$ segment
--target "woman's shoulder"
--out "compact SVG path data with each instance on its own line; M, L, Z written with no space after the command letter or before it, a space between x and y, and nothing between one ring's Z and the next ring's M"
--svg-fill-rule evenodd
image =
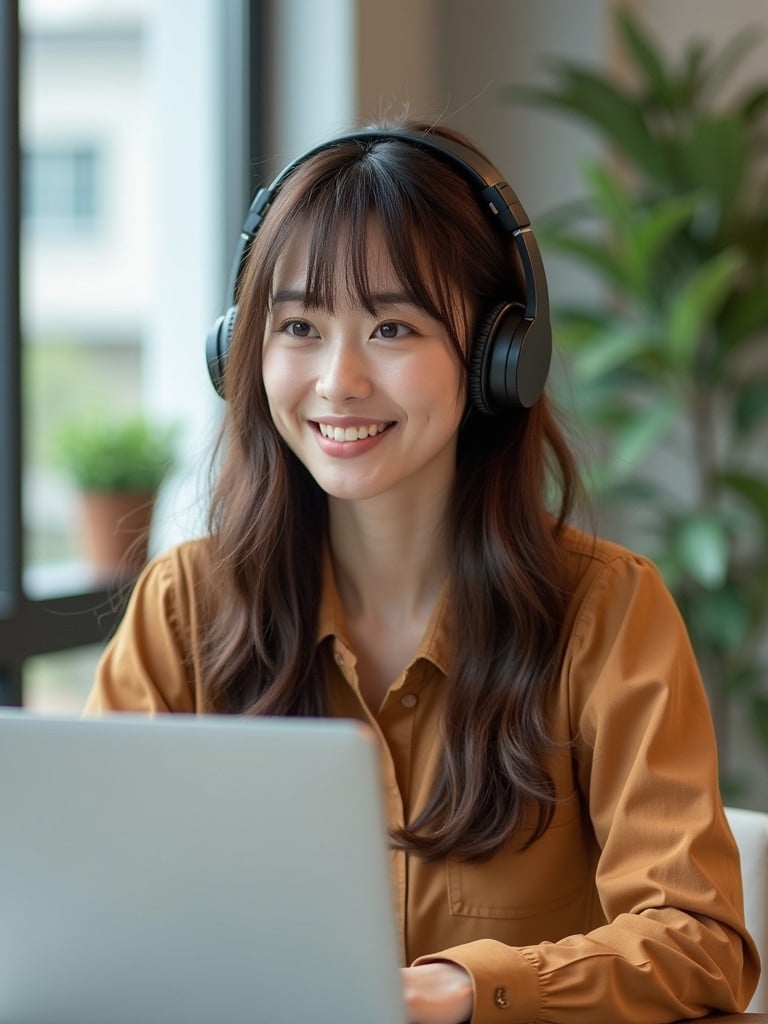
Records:
M205 588L206 581L210 578L212 566L212 545L209 537L201 537L178 543L151 558L137 580L134 590L134 595L143 595L145 599L151 594L167 596L173 594L176 600L186 603L191 595L199 595Z
M183 541L169 548L161 554L157 555L153 561L164 564L169 571L180 573L195 575L208 572L210 568L212 555L212 542L210 536L204 536Z
M571 568L578 576L585 575L590 578L600 573L607 567L615 564L633 566L642 571L658 572L652 560L634 550L619 543L585 531L569 524L564 529L560 537L560 544Z
M616 542L583 531L571 525L564 530L560 540L562 550L567 561L569 577L572 581L571 615L577 617L591 608L608 604L620 606L634 602L641 596L668 608L673 602L659 569L650 558Z

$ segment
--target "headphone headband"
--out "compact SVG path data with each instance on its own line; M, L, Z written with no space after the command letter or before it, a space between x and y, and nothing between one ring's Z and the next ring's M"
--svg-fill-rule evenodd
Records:
M546 277L538 246L530 227L530 220L520 200L501 174L485 157L454 139L436 134L419 134L403 130L366 129L341 135L312 148L287 165L267 187L260 188L253 199L242 228L228 283L227 310L208 335L207 356L210 375L217 391L223 394L223 376L229 342L234 328L239 284L255 237L276 196L285 182L297 168L316 155L349 142L371 145L387 141L401 141L427 151L453 166L472 187L480 205L503 233L511 238L521 263L525 284L525 300L522 306L516 301L493 310L488 329L489 337L481 336L474 345L469 391L475 404L485 413L497 412L504 408L533 405L543 392L551 357L551 344ZM506 350L499 350L496 334L503 328ZM512 308L515 314L512 319L507 315Z

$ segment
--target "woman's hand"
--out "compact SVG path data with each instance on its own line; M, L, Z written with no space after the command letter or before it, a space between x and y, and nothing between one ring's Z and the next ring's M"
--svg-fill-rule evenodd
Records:
M474 997L471 976L464 968L449 962L437 962L401 969L408 1024L461 1024L472 1017Z

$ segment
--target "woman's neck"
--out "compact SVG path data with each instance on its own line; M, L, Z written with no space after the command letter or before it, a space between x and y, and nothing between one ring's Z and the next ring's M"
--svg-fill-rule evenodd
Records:
M448 563L445 525L446 501L442 495L434 495L416 505L408 502L393 508L392 495L360 503L330 500L330 546L339 594L348 619L373 616L392 623L400 619L422 618L431 612L446 576Z
M345 616L347 637L355 653L360 694L373 713L377 713L391 686L414 657L432 615L447 573L448 560L445 539L445 502L430 499L393 510L392 495L362 503L330 502L330 543L337 588Z

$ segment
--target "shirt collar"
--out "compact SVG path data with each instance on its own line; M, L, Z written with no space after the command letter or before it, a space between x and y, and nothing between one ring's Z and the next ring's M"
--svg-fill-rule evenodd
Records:
M447 580L438 598L427 628L414 657L414 662L420 658L425 658L434 664L443 674L447 674L450 652L450 621L449 584ZM321 598L318 619L317 641L318 645L329 637L335 637L350 647L346 636L344 612L336 584L329 550L326 546L323 557Z

